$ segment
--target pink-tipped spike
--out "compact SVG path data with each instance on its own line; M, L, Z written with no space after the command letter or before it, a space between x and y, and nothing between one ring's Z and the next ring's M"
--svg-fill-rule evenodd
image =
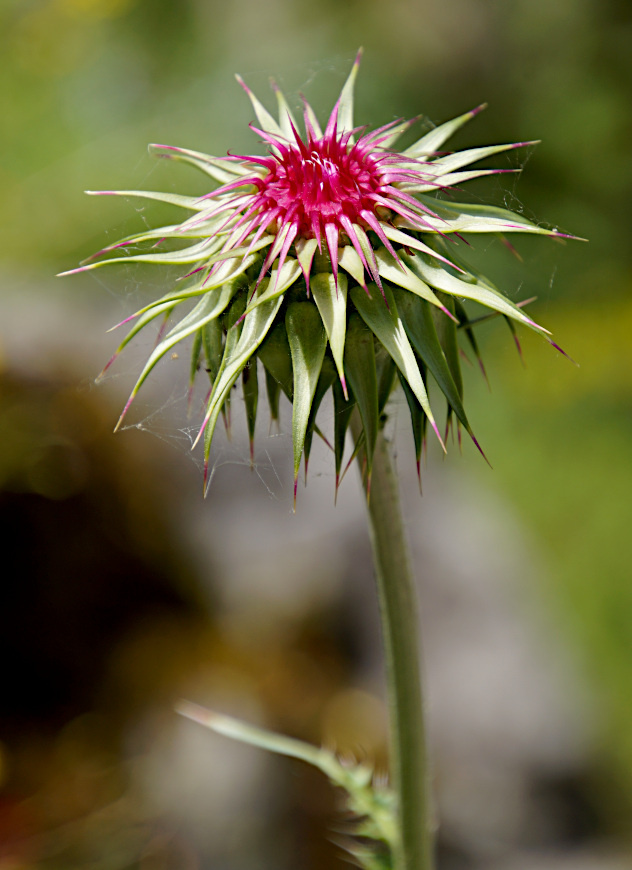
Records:
M65 277L70 275L77 274L88 271L98 264L92 264L90 265L83 265L70 270L63 271L56 274L56 277Z
M521 362L523 367L526 367L525 359L524 358L521 343L518 336L514 330L513 335L514 342Z
M442 305L439 305L440 309L452 320L458 325L456 326L460 326L460 322L456 316L450 312L447 308Z
M343 392L344 397L347 402L349 399L345 375L341 375L340 378L341 385Z
M477 116L481 111L485 110L488 106L489 105L485 102L484 102L470 111L470 117L473 118Z
M103 378L110 367L114 362L117 358L120 352L119 348L109 360L95 379L95 383L98 384Z
M132 393L127 401L121 414L113 431L117 432L121 426L129 408L135 396L135 393Z
M435 421L433 420L429 420L434 432L438 439L444 453L447 454L447 449L443 439L442 438Z
M478 363L483 376L488 388L491 393L491 386L487 374L482 358L478 357Z
M548 343L553 347L572 363L579 368L579 364L571 357L557 344L551 339L547 339Z
M519 252L514 246L505 236L501 234L500 239L503 244L518 261L522 263L523 259Z
M492 470L492 466L488 458L475 437L470 430L469 434L472 441L483 458L490 468Z

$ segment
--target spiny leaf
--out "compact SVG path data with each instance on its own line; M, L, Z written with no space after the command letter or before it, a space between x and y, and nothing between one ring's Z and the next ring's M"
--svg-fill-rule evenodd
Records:
M353 287L350 291L353 302L361 316L393 359L397 366L406 378L428 418L444 450L445 449L431 410L424 382L401 320L398 314L395 299L389 286L386 282L383 287L387 304L380 297L378 289L375 284L369 284L370 299L361 288Z
M437 175L452 172L470 164L502 152L515 149L527 145L533 145L537 142L524 142L522 143L506 143L498 145L478 147L461 151L448 155L440 157L430 163L429 171Z
M358 314L352 313L348 322L344 364L350 386L357 403L364 429L368 471L370 475L372 466L374 451L379 425L379 417L377 379L373 333L365 324ZM359 292L364 293L360 288Z
M192 346L189 379L189 404L192 396L193 388L194 383L200 363L201 353L202 355L203 333L204 329L202 328L195 332Z
M523 232L554 236L559 233L535 225L522 216L503 208L486 205L476 205L450 202L419 194L417 198L437 215L437 219L429 214L424 215L424 219L428 225L428 230L441 233L490 233ZM394 222L399 226L399 221Z
M338 127L339 132L350 132L354 127L353 118L354 94L355 82L362 55L362 48L358 52L350 73L343 87L339 98Z
M151 241L161 242L166 239L187 239L191 238L206 239L215 234L225 219L210 221L201 220L197 215L192 223L185 222L156 228L127 236L110 245L96 252L81 262L81 265L85 265L108 253L131 246ZM219 233L214 246L219 250L224 242Z
M244 275L251 266L259 260L258 255L252 255L239 262L227 261L222 263L211 279L206 272L201 280L191 285L183 285L183 289L172 292L145 306L124 321L126 322L149 312L156 306L161 306L166 303L177 304L188 299L198 296L203 296L230 282L236 282L236 286L241 287L244 282Z
M288 258L283 264L279 272L278 268L274 268L269 279L263 279L260 285L259 290L247 307L247 314L258 306L276 298L284 293L299 277L301 273L300 265L296 260Z
M378 387L378 411L381 416L392 391L393 382L397 369L392 358L388 353L381 351L376 354L376 364Z
M156 305L152 309L141 316L127 334L96 380L101 378L128 343L146 326L157 317L163 314L166 316L172 311L175 306L172 302L167 302L160 305Z
M416 465L420 489L421 491L421 455L426 435L427 418L416 397L402 373L398 372L400 381L402 385L409 409L415 447ZM420 370L424 364L420 363Z
M326 331L333 358L342 384L343 392L347 392L344 370L344 350L346 331L346 317L347 277L341 273L338 277L338 283L337 288L332 273L318 273L311 278L310 286Z
M439 314L436 322L433 316L433 310L429 304L415 300L397 288L393 288L393 294L406 332L414 348L433 375L445 397L468 432L472 432L462 403L461 392L446 358L437 332L437 321L448 327L452 326L456 331L456 325L442 314Z
M454 187L474 179L491 175L503 174L509 172L519 171L517 170L505 169L501 170L495 169L481 169L477 170L470 170L445 174L439 174L434 178L430 170L428 174L430 179L427 183L419 184L405 184L401 185L401 189L405 192L410 193L416 193L429 192L448 187Z
M285 317L286 330L291 352L294 384L292 430L294 454L294 502L296 502L296 492L298 473L306 435L310 412L326 349L326 334L317 308L310 302L294 302L289 305Z
M236 79L246 92L250 100L261 128L267 133L275 137L284 138L283 132L281 128L270 114L265 108L239 75L236 75Z
M315 422L317 413L324 397L336 378L336 369L331 359L325 355L323 362L320 375L317 383L305 437L304 448L304 456L305 478L307 481L307 475L309 459L314 434L316 426Z
M282 303L282 297L278 297L257 307L244 318L240 336L234 347L230 347L230 339L235 329L228 330L225 354L207 406L206 415L196 442L204 430L205 463L207 463L213 434L219 412L227 397L231 388L240 372L257 349L271 327Z
M404 262L399 265L393 256L384 248L379 248L375 253L380 275L386 280L411 292L445 311L447 311L431 288Z
M182 161L201 170L221 184L229 183L234 180L236 176L252 175L252 169L246 169L238 163L199 152L183 148L158 144L149 144L148 149L149 153L158 157Z
M439 342L446 360L460 399L463 400L463 382L458 352L457 329L455 323L447 318L433 317ZM441 294L440 298L444 301L445 305L454 312L455 308L454 303L454 298L446 294ZM466 422L462 421L468 429Z
M116 191L112 190L96 191L88 190L84 192L88 195L95 196L105 195L140 198L153 200L195 211L203 211L208 208L208 204L203 198L156 191L128 190Z
M218 374L224 350L223 343L223 331L220 319L213 319L202 330L204 352L207 372L212 385Z
M381 222L380 226L387 237L398 245L417 250L427 254L440 260L451 266L455 266L447 258L413 236L396 229L389 224Z
M219 294L210 294L204 297L186 317L182 319L154 349L146 363L132 391L116 428L119 427L131 403L145 380L158 361L176 344L220 315L229 303L235 291L235 284L224 284Z
M196 244L175 251L155 253L145 253L126 255L90 262L68 272L60 273L61 276L74 273L90 271L110 264L132 262L169 265L184 265L197 263L203 260L207 261L209 265L217 259L229 259L223 256L213 257L211 253L217 249L217 239L206 239Z
M267 371L291 402L293 394L293 382L292 359L285 324L282 320L272 328L258 351L258 355ZM272 414L274 420L278 415Z
M242 384L244 401L245 405L250 447L250 453L251 465L254 461L254 437L255 437L258 395L257 357L253 357L242 370Z
M361 258L354 248L350 245L343 246L343 252L339 259L338 265L347 271L356 282L362 286L365 284L364 267Z
M476 357L485 380L489 384L481 353L473 330L469 324L470 322L467 313L459 300L455 298L455 311L460 323L460 327L464 329L465 333L473 352Z
M264 366L266 385L266 389L270 412L271 421L279 421L279 405L281 389L278 381L273 377L268 369Z
M485 107L485 103L475 109L461 115L432 129L404 151L404 155L416 157L433 154L462 126L470 120Z
M333 386L334 408L334 448L335 460L336 494L339 486L347 431L350 423L351 415L356 404L354 397L350 394L348 399L344 396L340 382L335 382Z
M549 334L547 330L537 324L513 303L487 283L465 281L436 266L434 261L420 254L409 260L420 277L436 289L455 296L470 299L508 316L541 334Z
M292 126L298 130L296 121L284 95L273 79L271 85L274 91L277 101L279 117L279 125L284 135L287 139L291 139L293 136Z

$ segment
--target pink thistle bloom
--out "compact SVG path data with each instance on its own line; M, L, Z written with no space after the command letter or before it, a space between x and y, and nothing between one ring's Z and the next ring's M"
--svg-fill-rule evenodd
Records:
M360 52L323 131L310 105L304 100L302 133L281 91L274 85L279 111L277 122L238 77L252 103L259 126L250 125L266 145L268 154L218 157L171 146L151 145L152 153L193 165L220 185L200 198L147 191L101 191L97 193L158 200L187 210L191 215L181 222L136 234L104 249L73 272L86 271L111 262L143 262L183 266L185 282L125 320L137 320L108 365L139 331L161 314L170 319L187 302L194 306L161 335L135 386L121 418L155 364L178 342L193 337L191 385L202 355L212 383L198 437L204 437L206 468L218 415L227 419L232 385L242 376L252 452L258 395L258 359L263 365L272 416L277 417L280 391L292 400L295 488L302 454L307 462L314 432L323 437L315 422L318 405L331 388L336 412L333 440L337 486L341 476L345 437L351 411L356 404L361 416L369 477L376 436L396 375L403 385L410 410L418 462L428 423L444 446L425 388L430 371L448 402L447 432L454 416L476 442L464 409L457 335L464 335L480 361L471 319L463 305L467 299L545 336L549 333L458 256L459 240L470 234L532 233L561 236L505 209L438 199L436 194L478 177L512 170L469 168L482 159L532 143L491 145L453 153L440 150L449 137L481 110L482 106L432 129L402 151L395 144L414 122L398 120L370 131L353 123L353 94ZM180 244L176 250L155 250L167 242ZM138 254L125 252L132 245L146 245Z

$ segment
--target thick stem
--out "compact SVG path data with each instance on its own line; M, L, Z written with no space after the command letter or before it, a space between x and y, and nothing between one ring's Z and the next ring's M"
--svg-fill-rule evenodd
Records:
M399 810L400 848L395 857L395 870L431 870L434 864L432 828L430 823L429 780L421 689L417 599L403 523L397 482L386 441L381 431L378 436L373 463L368 512L381 618L382 636L385 656L390 728L390 761L392 786L397 796ZM356 441L362 428L358 418L352 424Z

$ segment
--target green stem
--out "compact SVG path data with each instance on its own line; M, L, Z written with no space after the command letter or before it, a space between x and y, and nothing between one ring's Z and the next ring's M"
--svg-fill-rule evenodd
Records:
M392 786L398 800L400 835L400 847L395 857L395 870L433 870L433 841L429 807L429 782L421 687L417 599L404 530L397 482L386 441L381 431L378 436L373 463L368 513L381 617L382 637L385 652L386 674L390 727L390 761ZM352 427L356 441L361 431L361 422L354 416Z

